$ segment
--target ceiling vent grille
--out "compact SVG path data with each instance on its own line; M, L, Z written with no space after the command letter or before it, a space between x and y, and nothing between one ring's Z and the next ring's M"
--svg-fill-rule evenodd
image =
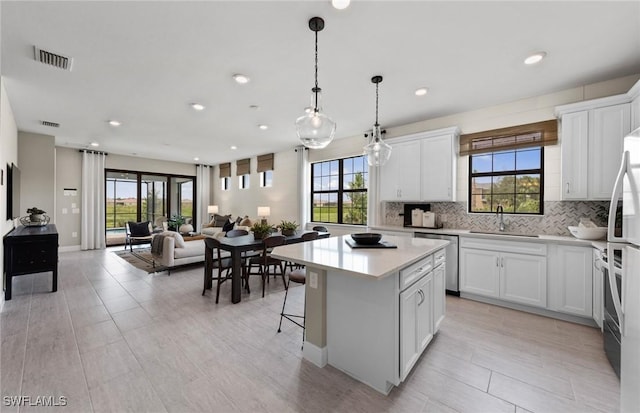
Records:
M44 64L53 66L64 70L71 71L72 67L73 59L68 57L45 50L41 49L34 45L34 54L35 60Z
M52 127L56 128L60 127L60 124L55 122L45 121L44 120L40 123L44 126Z

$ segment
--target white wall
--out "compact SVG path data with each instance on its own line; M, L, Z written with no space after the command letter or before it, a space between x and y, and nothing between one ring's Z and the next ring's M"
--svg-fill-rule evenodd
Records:
M52 218L51 223L55 223L54 216L55 186L55 136L24 132L18 132L18 164L21 172L20 215L25 217L27 208L37 207L45 211L48 216Z
M235 217L248 215L252 220L257 220L257 206L269 206L271 210L271 215L268 219L269 223L276 225L283 220L297 221L299 215L298 198L299 197L297 156L293 147L290 151L274 153L273 186L264 188L259 186L259 175L256 171L257 165L256 157L251 158L250 171L250 187L246 189L239 189L239 180L236 174L235 160L231 162L231 181L230 189L222 192L218 166L214 169L212 184L212 191L213 195L212 204L219 205L219 214L231 214Z
M0 78L0 168L2 171L2 183L0 187L0 231L3 236L14 228L14 221L6 219L7 186L6 177L7 170L6 167L7 163L13 163L17 164L18 160L18 143L17 145L18 135L17 128L9 100L4 86L4 82ZM0 309L2 309L4 302L4 295L0 290ZM4 254L0 254L0 268L4 268ZM4 276L3 279L3 287L4 285Z

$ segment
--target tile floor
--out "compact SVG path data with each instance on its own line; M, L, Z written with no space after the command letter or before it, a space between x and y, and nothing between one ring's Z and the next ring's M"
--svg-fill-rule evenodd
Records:
M149 275L130 266L110 251L61 253L60 257L58 293L49 293L50 274L27 275L14 278L14 298L4 303L1 318L1 412L57 409L66 412L200 412L618 412L619 383L603 353L601 335L595 329L453 297L447 298L447 316L442 328L406 381L386 397L331 367L320 369L301 359L301 329L286 321L280 334L276 332L284 292L280 279L271 280L265 299L259 295L260 277L252 278L252 295L244 294L241 304L230 305L230 283L224 284L219 305L210 291L202 298L202 267ZM37 396L66 397L66 408L45 408L29 405L38 403ZM291 290L289 303L301 309L304 288L298 287ZM30 396L21 407L9 406L4 396Z

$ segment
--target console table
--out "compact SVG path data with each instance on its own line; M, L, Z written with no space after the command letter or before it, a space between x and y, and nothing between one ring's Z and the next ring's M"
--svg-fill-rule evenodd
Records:
M42 226L19 226L4 236L4 262L5 284L5 300L10 300L12 292L12 277L20 275L52 271L52 292L57 291L58 238L58 233L54 223Z

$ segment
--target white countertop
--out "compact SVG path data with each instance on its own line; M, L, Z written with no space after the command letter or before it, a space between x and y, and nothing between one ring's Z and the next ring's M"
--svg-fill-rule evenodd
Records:
M306 242L298 243L275 247L272 253L273 257L327 270L338 270L347 274L375 279L383 278L447 245L448 241L417 238L385 236L381 239L397 246L397 248L366 248L352 249L345 241L351 235L344 235Z
M510 235L509 232L504 233L478 232L473 232L467 229L455 229L443 228L437 229L414 227L384 226L369 227L372 232L379 231L391 231L411 233L427 233L449 235L463 236L494 239L506 239L518 241L544 242L548 243L551 242L555 243L585 246L590 246L601 249L603 244L607 244L605 240L584 240L576 238L572 236L564 236L540 234L534 236Z

